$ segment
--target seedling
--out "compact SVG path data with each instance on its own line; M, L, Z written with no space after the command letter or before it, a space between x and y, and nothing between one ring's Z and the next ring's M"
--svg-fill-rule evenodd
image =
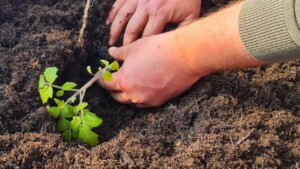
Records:
M79 89L76 88L77 84L73 82L66 82L60 86L54 84L58 76L57 74L58 70L56 67L49 67L45 69L44 73L40 75L38 88L41 99L44 104L48 103L50 99L54 101L55 106L47 106L46 108L50 116L54 118L58 119L57 128L58 131L62 132L63 137L69 142L73 139L79 139L91 146L95 146L99 143L98 134L97 134L91 130L97 127L102 124L103 120L94 113L90 112L88 108L88 103L83 100L87 89L94 83L97 79L102 78L107 81L112 80L112 76L110 70L115 71L119 69L119 65L117 61L115 61L110 64L105 60L99 60L106 66L103 68L99 67L97 73L93 74L89 65L86 70L94 77L83 86ZM64 96L65 92L73 92L74 94L66 100L58 99Z

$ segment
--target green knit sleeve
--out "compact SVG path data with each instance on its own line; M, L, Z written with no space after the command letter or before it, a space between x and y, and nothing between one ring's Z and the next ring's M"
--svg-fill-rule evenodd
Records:
M300 0L246 0L243 5L240 15L239 21L239 25L240 35L243 43L249 54L258 60L269 62L280 62L284 61L300 59Z

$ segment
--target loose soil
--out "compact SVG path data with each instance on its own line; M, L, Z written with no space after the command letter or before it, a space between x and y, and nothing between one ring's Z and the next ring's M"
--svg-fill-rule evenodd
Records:
M102 58L109 59L107 52L109 29L104 23L113 0L95 1L90 10L85 36L85 46L81 49L77 48L76 44L81 24L81 19L85 3L81 0L0 0L0 135L0 168L184 168L300 168L300 78L299 61L269 65L269 66L215 74L204 77L188 91L179 97L158 108L146 109L138 109L131 106L116 103L106 91L94 85L87 97L93 111L103 118L104 124L96 131L100 136L101 144L92 148L78 141L70 143L65 142L55 128L55 120L49 117L39 98L37 91L37 82L39 74L48 66L57 66L60 70L60 82L70 80L82 84L91 77L84 71L87 65L97 66L96 62ZM224 0L203 1L202 16L229 4Z

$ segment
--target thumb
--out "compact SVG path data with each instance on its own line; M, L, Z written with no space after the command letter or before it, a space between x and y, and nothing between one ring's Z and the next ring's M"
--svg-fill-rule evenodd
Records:
M115 59L119 61L123 61L125 60L127 56L126 56L127 54L125 52L127 48L128 47L125 46L121 47L117 48L119 47L111 47L108 49L109 55L110 55Z

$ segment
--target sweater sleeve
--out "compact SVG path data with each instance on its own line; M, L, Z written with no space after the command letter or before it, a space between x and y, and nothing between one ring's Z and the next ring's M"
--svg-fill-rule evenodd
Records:
M284 61L300 59L300 0L246 0L243 5L240 15L239 21L239 25L240 35L243 43L246 49L251 56L258 60L272 63L273 62L280 62Z

